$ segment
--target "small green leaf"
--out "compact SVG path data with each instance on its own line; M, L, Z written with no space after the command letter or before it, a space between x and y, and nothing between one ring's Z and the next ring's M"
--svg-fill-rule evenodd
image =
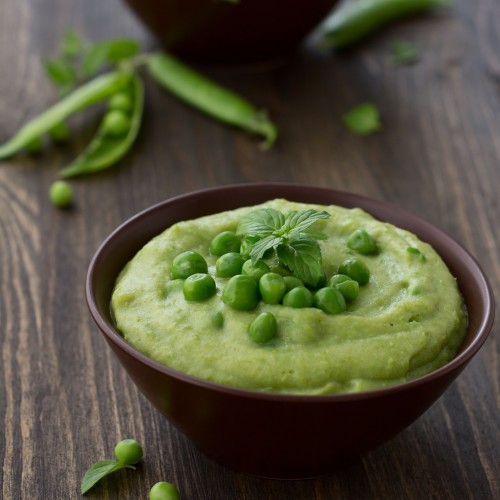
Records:
M277 249L279 261L290 269L295 276L299 278L307 284L315 287L323 276L321 251L318 243L314 239L299 238L290 240L285 244L280 244Z
M326 219L331 216L325 211L319 211L312 209L303 211L293 212L286 214L285 222L284 226L287 232L295 234L302 233L306 233L309 228L316 222L322 219Z
M395 41L392 46L392 61L395 66L410 65L418 62L419 58L419 54L417 48L412 44L408 42L404 41Z
M98 42L89 47L82 60L81 65L83 74L87 77L96 73L108 60L108 42Z
M112 63L116 63L128 58L132 57L138 53L140 49L140 45L136 41L129 39L117 39L108 41L107 60Z
M283 238L272 236L274 235L270 235L265 237L253 245L250 253L250 257L255 265L258 260L262 259L264 255L267 250L276 248L281 242Z
M359 105L352 109L344 115L343 120L348 129L352 132L359 135L368 135L379 130L381 127L379 112L376 106L368 102Z
M111 473L120 469L125 468L135 469L135 467L115 460L102 460L93 464L86 472L81 483L81 493L84 494L89 490L100 480Z
M47 75L55 84L61 87L65 88L70 87L75 83L77 78L75 72L73 68L68 62L63 59L46 59L44 62L44 68Z
M69 29L64 35L61 45L61 51L64 57L68 58L72 58L77 56L81 54L84 45L83 42L75 31Z
M286 217L280 212L271 208L263 208L254 210L243 216L238 223L237 234L241 235L245 234L258 236L262 237L267 236L282 228Z

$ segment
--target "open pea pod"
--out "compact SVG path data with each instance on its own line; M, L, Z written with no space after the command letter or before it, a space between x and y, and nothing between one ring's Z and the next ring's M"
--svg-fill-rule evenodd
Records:
M101 124L94 138L85 150L69 165L60 171L60 177L67 178L90 174L95 172L100 171L113 165L127 154L135 141L139 131L143 113L144 99L144 88L142 80L136 75L134 75L128 85L122 91L128 93L132 100L132 107L130 115L130 125L126 133L117 137L109 134L104 119Z
M38 138L43 134L48 132L71 115L87 107L103 100L120 90L131 79L131 74L123 71L115 71L99 76L83 85L62 99L38 116L26 124L8 141L0 146L0 159L6 158L15 154L24 148Z

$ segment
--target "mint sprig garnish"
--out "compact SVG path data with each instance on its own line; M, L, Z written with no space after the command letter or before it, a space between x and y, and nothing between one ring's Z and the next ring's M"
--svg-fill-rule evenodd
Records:
M237 234L241 236L251 236L259 238L250 251L250 257L254 263L262 259L269 251L273 251L280 264L286 267L308 285L316 286L323 275L321 250L317 240L324 239L324 235L313 225L319 220L331 217L327 212L311 209L300 211L294 211L284 214L272 208L262 208L250 212L242 217L238 223Z

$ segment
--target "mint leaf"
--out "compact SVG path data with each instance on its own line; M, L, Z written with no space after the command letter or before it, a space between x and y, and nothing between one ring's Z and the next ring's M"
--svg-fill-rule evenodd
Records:
M70 63L69 63L63 59L53 58L55 59L46 59L44 62L44 68L47 75L54 83L60 87L68 87L75 83L77 79L76 73Z
M395 41L392 46L392 61L395 66L410 65L416 63L419 59L419 55L418 51L414 45L408 42L404 41Z
M107 43L107 58L108 62L113 63L117 63L123 60L131 57L137 54L140 49L140 45L136 41L129 39L117 39L113 40L109 40Z
M307 284L311 286L316 287L319 281L323 276L321 251L319 245L315 240L308 238L297 238L289 240L287 243L281 244L277 247L277 254L280 262L288 267L292 271L295 276L299 278Z
M250 254L251 259L254 264L259 260L262 259L266 251L270 249L275 249L281 242L283 238L272 236L274 235L270 235L255 243L252 247Z
M363 103L352 109L343 116L344 123L350 131L358 135L368 135L373 133L380 129L381 127L379 112L376 106L371 103Z
M82 59L81 66L82 71L84 76L87 77L92 75L98 71L107 61L108 50L108 46L107 42L97 42L89 47Z
M286 215L284 227L285 227L287 233L294 234L308 234L310 228L316 221L329 218L330 216L326 211L319 211L312 209L297 212L295 211L291 212ZM317 231L311 231L315 234L315 239L324 239L323 235Z
M243 216L238 223L237 232L238 235L244 235L244 234L262 237L268 236L275 232L280 230L283 226L285 219L284 215L280 212L271 208L264 208L262 209L257 209Z
M81 493L84 494L94 486L101 479L113 472L123 468L128 468L135 469L135 467L115 460L102 460L93 464L86 472L81 483Z

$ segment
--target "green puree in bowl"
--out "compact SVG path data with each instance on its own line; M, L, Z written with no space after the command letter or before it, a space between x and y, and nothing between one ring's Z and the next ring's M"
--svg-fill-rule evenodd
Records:
M365 391L397 384L431 372L448 362L456 353L463 341L467 324L466 311L454 278L436 252L409 232L375 219L361 209L347 209L336 206L305 205L284 200L274 200L257 207L246 207L175 224L145 245L127 265L119 276L112 297L112 309L117 327L127 341L141 352L163 364L180 371L216 383L253 390L300 394L328 394ZM222 301L222 291L229 279L217 277L215 270L216 257L210 254L209 248L212 237L226 230L235 231L242 215L261 207L271 207L283 213L311 208L328 212L329 218L315 223L326 238L319 241L326 279L337 273L339 265L348 258L357 257L366 264L370 272L369 282L359 287L359 294L341 314L329 314L316 307L296 308L260 301L255 309L248 311L234 310ZM185 250L194 250L206 258L209 273L215 278L217 292L206 300L191 302L184 298L182 280L172 279L172 260ZM249 325L263 311L273 312L277 325L277 334L270 342L256 343L248 334ZM346 244L351 234L361 228L376 240L376 253L360 255Z

